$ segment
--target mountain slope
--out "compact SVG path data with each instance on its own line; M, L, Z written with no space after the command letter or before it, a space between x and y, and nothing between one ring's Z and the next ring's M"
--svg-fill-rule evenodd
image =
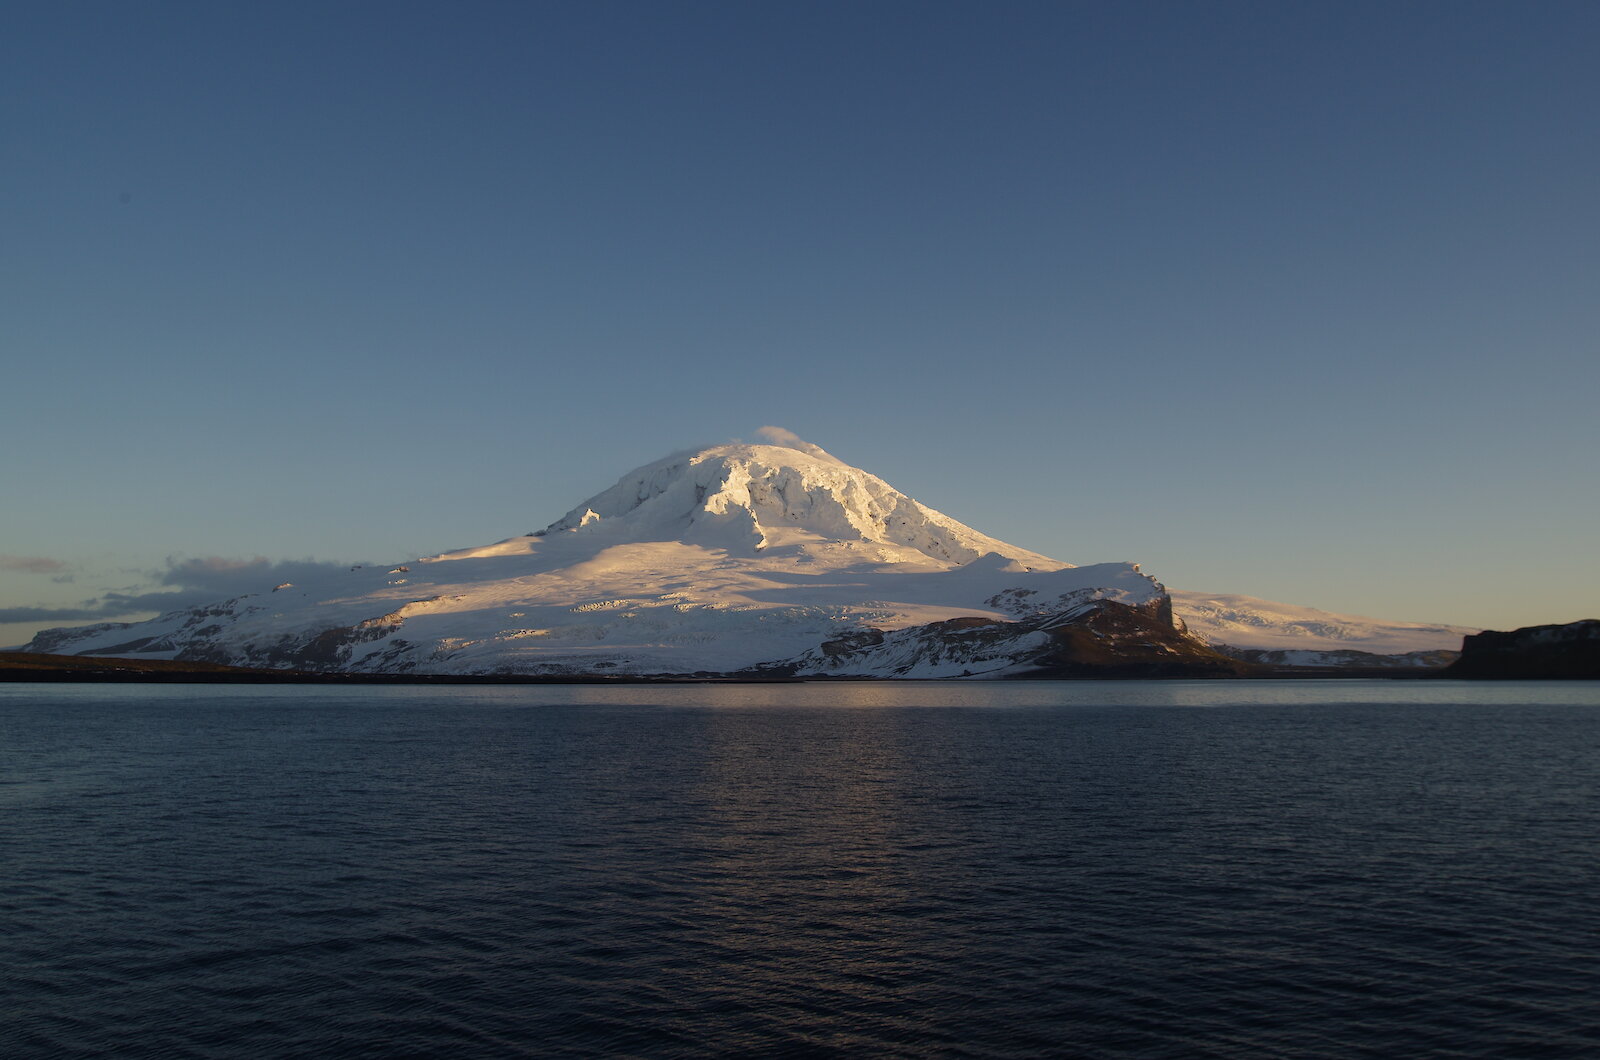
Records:
M431 673L726 673L784 665L845 634L903 630L974 617L1006 622L1111 601L1133 607L1165 608L1164 589L1130 563L1075 567L985 536L816 449L732 444L671 457L638 469L539 532L390 567L353 568L332 578L166 615L145 623L42 632L29 650L174 658L255 666ZM856 669L834 667L832 672L905 676L943 669L864 659ZM1006 671L1027 665L1011 655L987 660L973 673Z
M1150 666L1162 672L1235 670L1174 620L1173 602L1162 585L1127 562L1076 567L986 536L898 492L882 480L801 442L789 445L728 445L678 454L644 465L533 534L390 566L354 567L335 575L129 624L44 631L28 651L144 657L304 670L449 674L608 674L783 673L910 677L1082 672L1085 668ZM1184 597L1177 615L1211 634L1226 628L1214 604Z

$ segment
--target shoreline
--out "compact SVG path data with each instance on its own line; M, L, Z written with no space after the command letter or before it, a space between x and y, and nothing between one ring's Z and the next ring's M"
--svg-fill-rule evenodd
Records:
M1355 679L1427 680L1454 676L1441 669L1399 668L1261 667L1245 674L1208 673L1138 672L1138 667L1109 667L1100 672L1043 672L992 678L902 678L863 676L818 676L699 674L668 675L544 674L445 674L363 673L254 669L178 661L0 652L0 683L260 684L289 685L522 685L779 684L906 681L985 682L1108 680L1191 680L1224 681Z

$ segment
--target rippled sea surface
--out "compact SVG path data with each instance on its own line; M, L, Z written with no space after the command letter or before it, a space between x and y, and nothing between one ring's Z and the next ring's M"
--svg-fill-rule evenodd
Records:
M0 1055L11 1057L491 1056L769 1054L1148 1057L1600 1056L1600 684L1294 682L394 688L0 685Z

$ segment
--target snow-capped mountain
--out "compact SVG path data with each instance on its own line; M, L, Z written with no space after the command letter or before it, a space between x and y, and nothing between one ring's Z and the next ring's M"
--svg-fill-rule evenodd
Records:
M288 585L139 623L44 631L28 651L151 657L299 669L450 674L815 674L912 677L987 676L1143 668L1152 672L1221 672L1233 665L1186 632L1164 587L1128 562L1077 567L985 536L804 442L791 445L727 445L670 456L632 472L542 530L489 545L391 565L352 568L313 583Z

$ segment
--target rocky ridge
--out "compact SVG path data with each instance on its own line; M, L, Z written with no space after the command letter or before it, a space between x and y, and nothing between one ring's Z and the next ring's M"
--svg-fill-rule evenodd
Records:
M1559 678L1600 679L1600 620L1589 619L1570 623L1525 627L1510 631L1485 631L1465 638L1460 658L1446 671L1449 676L1483 678Z

